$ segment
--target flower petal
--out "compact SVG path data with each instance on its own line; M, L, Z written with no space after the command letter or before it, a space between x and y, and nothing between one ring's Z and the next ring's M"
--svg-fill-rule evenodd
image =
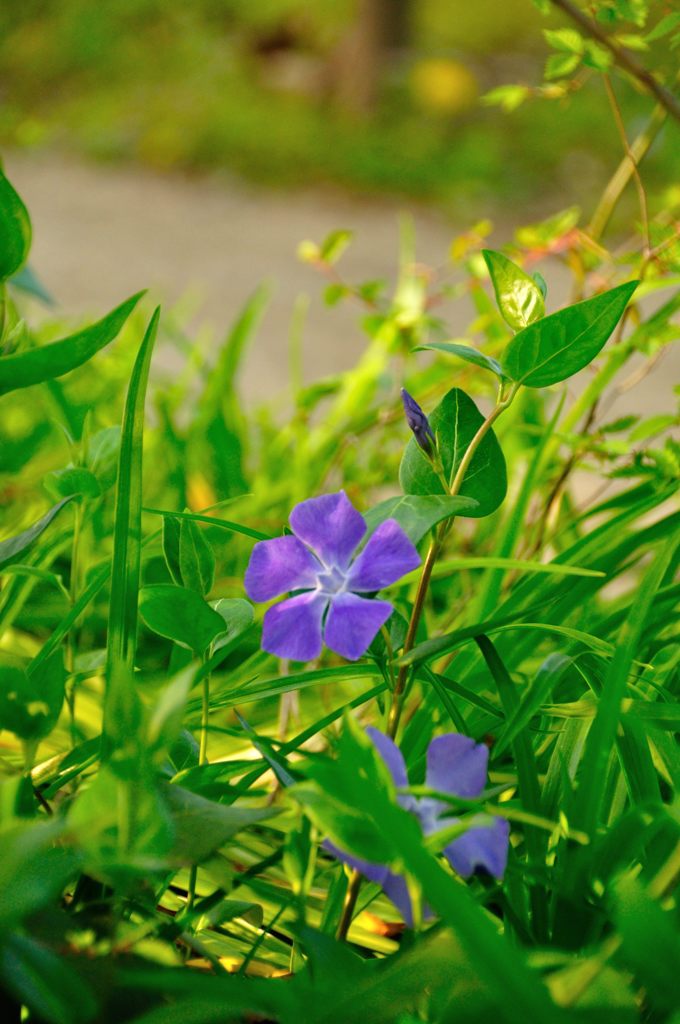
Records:
M486 783L488 758L488 748L483 744L477 744L472 738L459 734L452 733L436 737L431 741L427 753L426 785L431 789L468 799L474 798L480 795Z
M366 732L376 748L381 758L388 769L397 788L406 788L409 784L406 765L401 751L392 739L379 730L373 727L367 727ZM415 798L407 794L398 794L397 799L398 803L406 810L415 811L417 803Z
M294 534L313 549L327 566L337 566L345 569L352 555L366 531L366 525L363 518L350 502L344 491L333 494L325 495L307 500L297 505L290 513L289 521Z
M343 863L358 870L365 878L382 886L385 880L389 874L389 870L386 866L363 860L352 855L344 852L329 840L325 840L322 844L324 849Z
M381 883L384 892L401 913L407 927L413 927L413 913L411 900L406 881L403 876L388 872L385 880Z
M300 661L309 661L319 657L322 647L322 620L327 602L326 598L314 592L307 592L283 601L267 610L263 623L262 646L264 650L283 658Z
M268 601L289 591L297 589L312 589L316 587L316 578L321 566L312 554L298 538L293 536L283 536L257 543L253 548L244 581L246 593L251 600L258 602Z
M387 620L394 609L389 602L365 599L353 594L344 592L331 597L330 608L326 622L324 640L329 648L349 660L356 660L364 654L380 628Z
M393 583L420 565L421 559L415 547L401 526L393 519L388 519L378 526L351 567L348 576L348 587L353 591L376 591Z
M510 825L505 819L497 818L491 826L472 827L444 849L443 853L455 871L462 877L469 877L476 871L481 869L487 872L493 877L499 880L503 877L507 862ZM455 819L447 820L447 824L453 824Z

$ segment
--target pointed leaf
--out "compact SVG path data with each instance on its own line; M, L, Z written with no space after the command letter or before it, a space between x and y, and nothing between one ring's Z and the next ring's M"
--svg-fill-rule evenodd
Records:
M601 350L621 317L638 283L632 280L611 290L545 317L516 334L507 347L503 360L503 370L510 379L529 387L545 387L568 378L589 364Z
M84 363L115 338L144 292L139 292L96 323L73 335L40 347L19 353L0 357L0 395L62 376Z
M468 497L443 495L405 495L387 499L375 506L364 514L369 536L383 522L388 519L395 519L406 533L414 544L418 543L426 533L441 521L455 515L473 513L479 503Z
M181 519L180 524L179 563L183 585L203 596L207 595L213 586L215 571L215 558L211 547L203 531L196 522L189 519Z
M537 282L513 262L502 254L492 250L483 250L482 254L490 274L498 306L502 316L513 330L521 330L545 315L544 295Z
M501 365L497 360L470 346L454 342L444 342L438 343L434 342L416 348L415 351L428 350L439 351L459 357L470 363L491 371L501 380L506 379Z
M0 542L0 569L24 553L43 532L66 504L71 500L71 495L61 500L55 505L42 517L27 529L16 535Z

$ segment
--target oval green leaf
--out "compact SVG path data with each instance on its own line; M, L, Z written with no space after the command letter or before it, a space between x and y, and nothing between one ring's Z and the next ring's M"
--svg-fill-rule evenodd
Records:
M482 253L491 278L499 310L505 321L516 331L521 330L545 315L544 295L537 282L513 262L501 253L484 249Z
M27 257L30 249L32 233L30 218L23 202L2 171L0 169L0 280L5 280L21 268Z
M529 387L546 387L570 377L589 364L601 350L617 324L637 286L638 281L630 281L595 297L566 308L548 316L520 331L510 342L504 356L503 367L505 374L514 381Z
M364 514L369 536L383 522L388 519L395 519L406 533L414 544L418 543L428 531L443 520L456 515L472 515L479 504L474 499L460 495L456 496L446 495L418 495L408 494L384 500Z
M200 655L204 653L215 639L226 631L225 620L199 594L192 590L169 584L155 584L144 587L140 590L139 612L143 621L150 630Z
M95 324L75 334L38 348L0 358L0 396L4 394L58 377L80 366L115 338L144 292L139 292L123 303Z
M437 437L445 475L451 482L470 443L485 419L475 404L462 390L454 388L446 394L429 418L432 429ZM506 469L503 454L493 431L489 430L480 444L472 460L459 493L477 502L477 507L456 513L467 517L479 518L490 514L496 510L504 499L507 487ZM399 471L401 485L405 493L417 495L443 495L445 489L422 450L413 437L406 447Z

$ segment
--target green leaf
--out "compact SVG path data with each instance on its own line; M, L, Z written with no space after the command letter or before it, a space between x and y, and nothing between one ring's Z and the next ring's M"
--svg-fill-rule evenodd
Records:
M446 394L429 418L432 429L438 439L439 449L446 478L451 482L468 447L484 420L476 405L462 390L454 388ZM459 493L478 502L477 508L459 514L474 518L490 515L501 503L505 495L507 483L504 457L493 431L489 430L483 439L473 457ZM401 485L406 494L427 495L439 495L444 493L444 487L415 439L411 438L406 447L399 471Z
M622 315L637 285L637 281L631 281L592 298L549 315L523 329L510 342L503 358L503 368L509 378L528 387L545 387L568 378L589 364L602 349Z
M499 379L504 380L505 376L500 363L492 357L470 346L454 342L434 342L417 347L413 351L433 350L456 356L475 365L493 372Z
M49 473L45 478L44 483L46 488L52 497L57 498L68 496L94 498L101 495L101 489L95 475L88 469L84 467L69 466Z
M563 52L581 54L584 48L584 40L578 31L572 28L563 28L555 30L544 29L543 33L546 40L554 49Z
M219 650L229 644L249 628L254 620L254 610L252 605L246 600L239 598L229 599L223 598L214 602L212 606L215 611L223 620L226 631L215 643L215 650Z
M484 249L482 253L491 277L498 306L502 316L513 330L521 330L545 315L544 295L537 282L513 262L498 251Z
M72 497L66 497L53 506L44 516L22 532L0 542L0 569L14 560L28 549L41 535L64 506L70 501Z
M186 519L207 524L259 540L265 540L272 539L270 534L266 534L241 524L201 514L189 512L177 512L144 507L143 511L149 514L180 519Z
M19 1001L27 1006L33 1019L42 1021L46 1024L87 1024L98 1017L98 1004L93 991L89 984L63 956L53 952L47 945L17 932L5 937L0 949L0 975L6 987Z
M581 58L578 54L564 53L558 53L550 56L546 62L545 70L544 74L546 79L554 79L568 76L579 66Z
M351 241L353 236L353 232L345 229L337 229L330 232L321 244L319 252L320 259L329 264L336 264Z
M5 280L18 271L24 263L29 253L32 234L30 218L23 202L2 171L0 169L0 281Z
M23 740L29 741L42 739L52 731L59 717L64 697L65 676L62 652L58 650L37 668L30 671L11 665L0 665L0 729L7 729Z
M180 733L189 692L194 680L195 666L191 665L177 675L164 687L149 716L146 733L149 749L156 754L165 752L174 742Z
M108 632L107 663L107 688L105 697L103 730L105 738L115 747L116 738L125 743L133 733L139 714L139 700L133 681L134 656L136 644L141 552L142 466L145 397L151 359L159 321L160 307L156 307L146 331L133 368L124 410L115 509Z
M418 543L428 531L443 520L456 515L470 513L476 509L478 503L473 499L460 496L441 495L407 495L386 499L363 514L368 527L368 537L383 522L388 519L395 519L406 533L414 544Z
M196 591L170 584L154 584L142 588L139 597L139 609L140 615L146 626L154 632L200 655L207 651L213 641L225 631L225 621Z
M196 864L206 859L229 839L240 831L279 813L276 808L248 807L233 807L211 801L174 784L163 787L162 792L170 811L175 837L171 855L173 860L186 864Z
M162 523L162 549L167 568L174 583L179 586L183 584L179 558L181 520L169 515L164 515Z
M195 591L202 596L207 595L213 586L215 571L215 558L211 547L205 536L204 532L195 521L188 519L181 519L180 524L179 559L180 572L184 586Z
M616 881L610 902L615 925L622 939L621 958L628 963L646 989L648 1002L660 1009L678 1009L677 965L680 960L680 938L677 925L677 915L670 909L663 909L638 879L628 874Z
M77 333L44 346L12 355L0 357L0 395L59 377L82 365L115 338L144 292L139 292L96 323Z

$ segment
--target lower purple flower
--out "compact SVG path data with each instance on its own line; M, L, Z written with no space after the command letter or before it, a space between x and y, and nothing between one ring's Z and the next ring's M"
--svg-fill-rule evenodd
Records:
M257 543L253 549L244 580L246 592L252 601L268 601L290 591L300 592L268 609L264 617L262 647L272 654L298 661L309 661L319 656L324 642L332 650L350 660L361 658L394 609L389 602L371 599L359 595L373 593L395 582L420 564L418 552L400 525L393 519L386 520L377 527L360 553L354 556L367 528L364 518L352 505L344 491L303 501L292 510L289 519L293 534Z
M446 734L432 739L427 752L426 786L441 793L473 800L480 796L486 784L488 757L488 747L460 734ZM473 825L444 848L443 854L457 874L466 878L477 872L485 872L497 879L502 879L506 868L509 840L509 822L497 817L491 825ZM367 879L379 885L399 910L408 926L413 926L412 905L405 878L394 873L386 866L357 858L327 841L323 847L345 864L360 871ZM425 837L461 821L449 813L447 803L434 797L417 797L398 793L397 802L418 819ZM367 728L367 733L392 776L395 786L402 789L408 786L407 770L401 751L390 738L375 728Z

